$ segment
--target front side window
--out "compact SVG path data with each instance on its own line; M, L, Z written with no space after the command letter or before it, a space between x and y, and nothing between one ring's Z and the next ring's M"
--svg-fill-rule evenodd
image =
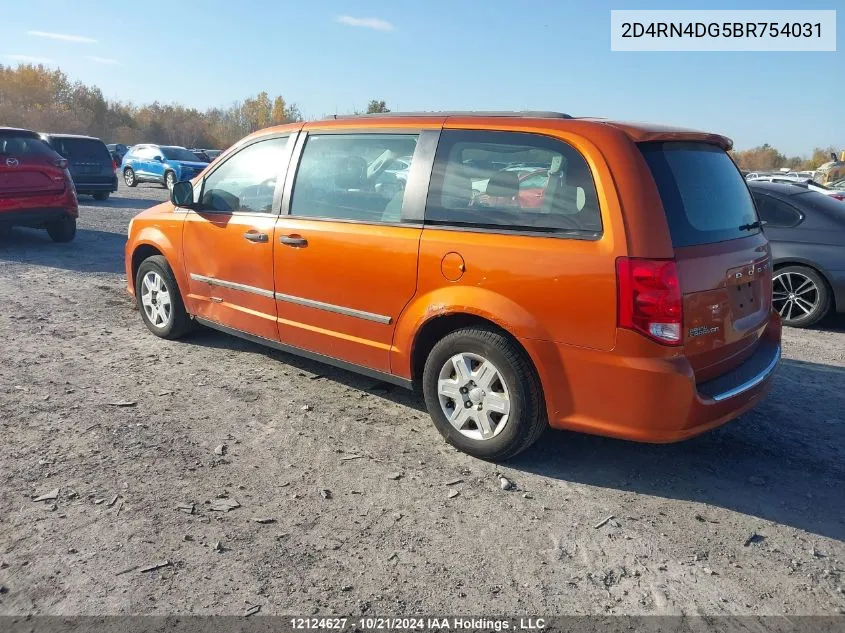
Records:
M375 222L399 222L410 163L419 135L403 134L317 134L308 135L294 184L290 212L292 216Z
M426 223L591 237L596 237L603 231L597 193L590 168L581 154L565 142L541 135L513 132L461 130L444 130L440 137L425 214Z
M260 213L272 213L276 182L285 166L285 158L290 137L286 136L257 142L249 145L234 154L204 180L200 201L202 210L227 213L237 212Z

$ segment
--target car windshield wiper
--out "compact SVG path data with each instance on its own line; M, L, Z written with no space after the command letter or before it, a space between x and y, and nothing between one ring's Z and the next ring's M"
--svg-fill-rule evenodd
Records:
M749 231L761 228L767 223L761 220L758 220L752 223L740 225L738 228L742 231Z

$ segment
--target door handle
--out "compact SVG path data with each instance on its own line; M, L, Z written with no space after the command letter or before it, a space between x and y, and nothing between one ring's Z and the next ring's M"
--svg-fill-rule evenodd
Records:
M265 243L269 241L269 238L267 234L250 231L243 234L246 240L258 243Z
M296 235L284 235L280 237L280 243L283 244L294 247L305 247L308 243L306 239L300 236Z

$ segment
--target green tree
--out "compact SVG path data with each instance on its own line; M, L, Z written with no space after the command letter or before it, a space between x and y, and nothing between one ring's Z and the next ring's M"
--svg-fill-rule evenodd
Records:
M374 113L387 113L391 111L387 106L384 100L374 100L369 101L366 112L369 114Z

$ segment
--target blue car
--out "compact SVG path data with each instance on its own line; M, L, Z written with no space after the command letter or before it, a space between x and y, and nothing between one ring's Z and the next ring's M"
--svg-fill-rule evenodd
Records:
M134 187L141 182L152 182L162 184L171 190L176 182L192 179L206 168L207 164L199 160L194 154L183 147L151 144L141 144L131 147L124 157L121 166L121 173L127 186Z

